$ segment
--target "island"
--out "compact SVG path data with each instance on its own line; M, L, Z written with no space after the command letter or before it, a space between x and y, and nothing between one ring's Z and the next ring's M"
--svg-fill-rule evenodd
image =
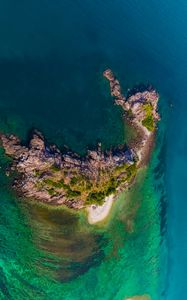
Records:
M72 209L86 209L88 214L88 219L89 223L96 223L104 219L108 214L111 208L113 202L119 194L132 184L139 168L145 165L153 147L154 139L157 123L160 118L157 109L159 96L155 89L151 86L136 88L128 91L126 98L123 93L119 82L111 70L107 69L103 74L110 86L110 92L115 104L120 106L126 123L134 130L134 138L130 140L128 145L124 144L107 151L102 150L102 145L98 144L96 150L88 150L86 155L83 157L69 150L62 152L54 145L48 145L40 131L34 130L32 137L27 145L23 145L19 138L14 135L6 135L2 133L0 135L1 144L4 149L6 154L12 158L11 171L16 174L13 183L13 187L19 195L25 198L33 199L51 205L64 205Z

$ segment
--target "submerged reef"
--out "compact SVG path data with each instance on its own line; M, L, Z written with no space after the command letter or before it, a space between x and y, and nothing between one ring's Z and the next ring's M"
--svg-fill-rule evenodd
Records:
M27 146L22 144L19 138L14 135L8 135L0 134L1 142L6 154L12 157L11 171L16 171L16 178L14 179L13 186L18 192L22 196L50 204L59 205L65 205L71 208L80 209L93 204L97 206L103 204L106 198L112 195L115 196L130 185L135 177L138 169L144 164L152 148L156 126L159 116L157 112L158 94L152 87L148 87L146 90L142 91L137 90L126 97L122 94L121 87L118 81L111 70L107 69L102 75L109 81L111 94L114 99L115 104L121 106L124 113L125 120L136 131L136 137L132 139L128 145L122 145L109 151L103 151L100 143L94 151L88 150L86 156L82 157L75 153L70 151L63 153L54 145L48 145L43 136L39 131L35 130L31 139Z

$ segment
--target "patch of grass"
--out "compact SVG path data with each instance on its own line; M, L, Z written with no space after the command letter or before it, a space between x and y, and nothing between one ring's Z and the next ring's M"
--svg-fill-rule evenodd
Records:
M108 196L114 193L115 193L116 189L115 187L111 186L109 186L106 192L106 196Z
M49 194L50 196L51 194L51 196L56 194L55 190L52 188L47 190Z
M38 177L42 174L41 171L37 170L35 170L34 173L35 176Z
M88 195L86 200L86 204L90 205L91 204L103 205L105 197L110 195L116 192L116 188L118 187L119 183L117 179L113 177L109 179L109 181L101 186L101 188L102 190L95 191L91 191Z
M69 188L69 186L64 183L63 179L59 180L61 181L56 182L51 179L48 178L44 180L44 182L45 184L54 188L58 188L59 189L64 188L62 189L68 190Z
M128 181L132 179L134 176L135 178L135 176L137 172L137 167L135 163L126 168L127 175L126 180Z
M126 163L121 165L120 165L115 168L114 172L119 173L123 172L124 171L125 171L128 166L128 164Z
M82 175L76 174L78 175L71 178L70 183L66 184L65 183L63 178L57 181L57 179L52 177L52 176L45 179L41 182L43 186L48 192L50 196L58 194L61 188L65 193L67 198L72 199L81 196L83 201L88 205L92 204L103 205L105 197L115 193L117 188L122 182L129 181L136 175L137 170L136 163L130 165L124 162L124 164L116 167L116 169L111 172L106 172L102 173L98 182L94 184L91 180L87 178Z
M61 189L62 188L66 190L67 188L68 190L68 185L65 184L63 180L61 180L57 182L54 182L53 186L56 188Z
M148 130L152 132L153 130L154 132L155 127L154 120L152 115L149 116L148 116L142 121L142 125L148 129Z
M54 189L64 189L66 192L67 197L72 198L76 197L81 195L81 192L77 190L72 190L70 186L64 183L64 181L62 178L60 181L56 182L48 178L44 180L44 183L49 187L47 190L50 195L54 195L58 192Z
M153 108L151 104L152 103L147 103L143 105L143 109L145 110L147 116L148 115L152 115Z
M78 183L79 179L77 177L73 177L70 182L71 185L76 185Z
M40 181L35 183L35 187L40 190L41 189L44 187L44 183Z
M91 182L90 181L86 181L86 190L90 190L92 187L93 186Z
M52 180L48 178L44 180L44 183L50 186L53 186L55 182Z
M153 108L151 104L149 103L147 103L143 105L143 108L145 111L146 116L145 117L143 121L142 120L142 125L148 129L148 130L152 132L153 130L154 132L155 126L155 125L152 112L153 110Z
M60 167L56 165L53 165L50 167L51 171L56 172L60 171Z
M67 197L72 198L76 197L81 195L81 192L80 191L76 191L75 189L75 191L70 189L67 191Z
M101 191L97 192L90 192L88 196L87 195L86 204L93 204L102 205L104 201L105 197L105 193Z

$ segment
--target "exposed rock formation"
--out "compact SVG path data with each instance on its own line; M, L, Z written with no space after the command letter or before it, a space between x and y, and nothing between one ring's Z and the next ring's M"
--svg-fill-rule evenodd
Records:
M156 123L159 118L157 110L158 95L154 89L149 89L143 92L137 92L126 99L122 93L119 81L116 79L111 70L106 70L103 75L109 80L110 84L111 94L115 99L115 103L121 106L125 112L126 117L130 123L137 131L137 139L132 143L131 150L125 145L116 149L104 152L101 149L101 145L94 151L88 151L87 155L83 158L73 152L61 153L59 149L55 146L48 146L40 132L35 131L28 146L21 145L20 141L15 135L6 136L2 134L0 136L5 153L13 158L12 170L17 170L19 175L14 182L14 186L21 195L37 199L44 202L52 204L64 204L70 207L77 208L81 208L90 203L102 204L106 196L117 193L129 185L136 174L137 166L142 162L142 158L150 141L154 134Z
M147 152L146 147L152 142L157 122L160 118L157 109L158 102L159 96L157 92L151 87L148 87L145 91L141 92L137 91L128 97L127 98L122 94L121 89L119 82L115 77L110 69L107 69L103 74L110 82L111 95L114 96L116 104L121 106L126 113L126 117L130 122L132 126L136 129L137 133L137 137L132 146L133 150L138 156L139 163L141 163L145 152Z

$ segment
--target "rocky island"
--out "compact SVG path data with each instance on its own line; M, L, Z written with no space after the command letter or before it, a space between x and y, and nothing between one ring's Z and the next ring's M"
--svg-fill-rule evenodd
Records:
M6 154L12 157L11 171L16 171L16 178L14 179L13 186L21 196L37 200L52 205L65 205L70 208L77 209L87 208L90 223L94 223L102 220L108 213L111 207L113 200L118 194L129 186L133 181L139 168L146 163L146 160L152 148L157 122L159 118L157 111L158 97L158 93L150 86L143 90L136 89L129 92L127 98L122 94L121 87L118 81L111 70L107 69L103 74L105 78L109 81L111 95L114 99L115 104L120 105L124 113L125 121L132 127L136 134L136 137L132 139L128 145L122 145L109 151L102 151L101 144L98 144L96 151L89 150L86 156L82 157L71 151L67 151L63 153L54 145L48 145L43 136L39 131L35 130L31 139L28 145L23 145L17 136L0 134L0 139Z

